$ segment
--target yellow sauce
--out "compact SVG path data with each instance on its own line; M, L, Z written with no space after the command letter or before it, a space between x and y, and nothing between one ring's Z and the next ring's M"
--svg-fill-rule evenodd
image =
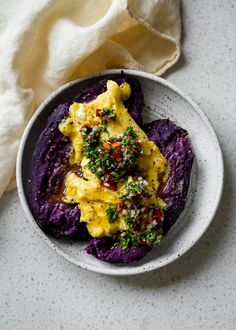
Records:
M94 101L84 104L75 102L70 107L69 112L69 116L59 124L59 130L70 139L72 146L72 153L70 159L70 164L76 164L81 162L84 178L81 178L74 173L68 173L65 182L65 190L63 200L67 203L78 203L81 213L81 221L86 222L89 233L94 237L111 236L120 230L125 229L124 219L119 215L118 220L111 225L106 214L106 209L110 206L119 204L121 195L123 195L125 188L122 184L118 185L118 189L114 191L101 186L99 179L86 166L88 160L83 155L83 139L80 133L81 126L85 124L91 124L100 123L101 118L96 116L96 109L108 108L113 109L116 115L116 120L108 122L107 127L108 133L104 132L100 135L105 141L111 137L116 137L125 132L126 128L133 127L139 139L142 143L143 153L140 157L138 167L143 177L147 180L148 184L147 190L151 194L151 198L142 198L142 204L146 206L153 204L158 204L161 208L165 207L164 201L158 197L158 190L161 178L165 176L167 172L167 161L158 148L146 135L136 123L129 114L122 101L129 99L131 91L129 84L124 83L120 86L112 80L108 80L107 85L107 91L101 94Z

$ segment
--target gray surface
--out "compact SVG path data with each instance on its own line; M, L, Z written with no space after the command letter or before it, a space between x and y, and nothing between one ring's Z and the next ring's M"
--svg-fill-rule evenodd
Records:
M183 48L184 56L177 65L165 77L192 96L207 114L216 130L224 153L226 173L224 193L218 213L206 234L187 254L174 263L161 270L148 274L127 278L119 278L99 275L82 270L67 263L53 252L40 240L27 223L19 202L16 191L6 194L0 202L0 329L114 329L228 329L236 329L235 301L236 297L236 225L235 221L236 211L235 207L236 203L235 185L236 175L236 146L235 142L236 122L236 95L235 91L236 79L236 5L234 0L189 1L185 0L183 4L183 16L185 28Z

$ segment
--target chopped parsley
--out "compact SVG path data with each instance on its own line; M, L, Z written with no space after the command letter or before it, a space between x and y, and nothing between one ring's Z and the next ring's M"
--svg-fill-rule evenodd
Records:
M145 244L151 246L159 244L161 240L163 237L163 229L161 228L158 229L154 228L146 231L140 234L136 234L130 231L125 231L121 233L119 242L121 247L124 249L130 248L130 244L131 245Z
M147 192L148 183L143 177L139 176L137 177L133 177L133 181L129 181L129 179L126 184L126 194L122 196L122 200L130 200L135 198L136 199L140 197L144 197L148 198L152 196Z
M120 238L120 242L119 242L121 247L124 249L130 248L128 247L131 245L137 245L139 242L138 237L134 234L133 233L128 231L125 231L121 233Z
M108 216L110 223L114 223L118 218L119 212L123 216L126 226L126 230L117 234L115 238L119 241L120 245L123 249L127 249L131 245L145 244L151 246L159 244L163 236L163 231L162 227L163 219L163 212L158 206L154 204L149 207L138 204L131 204L123 201L116 207L111 207L107 208L106 213Z
M118 212L117 207L110 207L106 209L106 215L107 215L109 219L109 223L112 224L118 219Z
M96 115L97 117L101 117L101 124L103 125L107 125L108 123L109 122L116 119L116 115L114 110L109 108L104 108L102 109L97 109L96 111Z
M102 185L112 190L116 190L118 181L125 178L135 172L139 158L143 153L141 141L138 140L138 136L132 127L127 127L126 132L116 139L113 138L106 141L103 141L100 136L104 129L104 125L95 125L81 128L81 133L83 137L83 153L89 160L87 167L99 178Z

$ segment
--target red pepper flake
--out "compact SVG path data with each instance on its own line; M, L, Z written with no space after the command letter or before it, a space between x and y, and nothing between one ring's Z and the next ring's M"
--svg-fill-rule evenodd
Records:
M101 147L105 150L109 150L110 148L110 143L106 142L102 144L104 145Z
M158 219L163 220L163 213L160 209L156 209L158 210L155 210L155 214Z
M117 189L117 186L113 179L108 177L109 178L105 177L105 179L103 176L102 181L102 187L107 188L114 191Z
M117 208L118 213L119 213L123 210L122 209L119 205Z
M120 213L121 212L125 204L124 201L122 201L118 204L117 211Z
M148 219L148 223L149 221L150 223L156 220L156 218L152 217Z
M112 142L112 147L113 149L119 147L121 144L122 143L118 141L113 143Z
M110 188L112 191L116 191L117 187L115 183L114 184L110 184Z
M97 117L101 117L102 111L101 109L96 109L96 115Z
M120 161L122 158L123 157L119 154L121 153L116 152L112 152L112 156L116 161Z

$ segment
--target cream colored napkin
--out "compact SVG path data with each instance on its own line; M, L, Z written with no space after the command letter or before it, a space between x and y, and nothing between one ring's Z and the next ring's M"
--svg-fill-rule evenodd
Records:
M61 85L70 80L86 74L112 68L128 68L144 70L159 75L163 73L178 60L180 53L180 23L179 0L36 0L0 0L0 197L6 189L12 189L15 185L15 162L18 146L24 129L33 112L37 107L50 93Z

